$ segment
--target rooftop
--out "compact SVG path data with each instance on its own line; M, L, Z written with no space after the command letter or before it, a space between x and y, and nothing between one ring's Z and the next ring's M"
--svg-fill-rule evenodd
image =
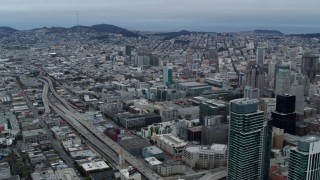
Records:
M61 169L56 170L56 172L55 172L58 179L61 180L80 180L78 176L76 174L75 170L72 168L65 168Z
M167 144L168 144L175 147L179 147L186 146L187 144L186 142L171 134L164 134L162 135L158 135L159 138Z
M145 162L146 161L151 165L153 166L162 164L163 163L154 157L147 157L149 158L145 158Z
M207 84L195 82L183 82L178 84L184 86L188 87L203 86L207 86Z
M226 154L227 152L227 145L223 144L214 144L211 146L190 146L186 148L186 152L187 151L194 153L198 153L215 154Z
M143 148L143 150L146 150L152 153L153 154L158 154L163 153L163 151L157 147L155 146L151 146L149 147Z
M88 172L89 171L100 170L109 168L109 166L103 161L95 161L97 162L92 162L81 164L81 166L82 166L84 170Z
M31 130L23 131L22 133L23 137L27 136L31 136L44 135L48 133L43 129L33 129L35 130Z

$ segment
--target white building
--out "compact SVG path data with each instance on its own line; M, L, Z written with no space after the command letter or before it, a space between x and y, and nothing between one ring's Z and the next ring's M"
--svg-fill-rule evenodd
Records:
M121 180L141 180L141 175L136 169L136 168L129 166L128 168L122 169L120 171L120 176Z
M167 153L173 156L174 159L181 159L183 152L183 151L187 145L187 143L186 142L171 134L164 134L162 135L158 135L153 137L155 141L155 145L164 151L164 153Z
M193 127L193 124L197 122L193 121L195 120L191 120L191 121L183 119L181 120L177 119L179 120L166 121L168 122L155 123L146 127L141 128L141 136L144 138L150 138L153 134L154 133L159 135L164 134L176 133L177 132L173 132L173 128L174 124L178 124L182 123L186 124L187 128Z
M227 163L227 157L228 159L227 152L227 145L221 144L214 144L211 146L194 146L188 147L184 150L183 154L182 159L185 162L192 168L203 168L208 169L222 167L226 167Z
M86 163L81 164L81 166L84 170L86 172L90 172L100 170L104 170L109 168L109 167L105 162L101 160L102 161L93 161Z
M147 157L149 158L145 158L145 160L150 168L154 171L157 171L158 167L158 166L162 164L163 163L156 158L154 157Z

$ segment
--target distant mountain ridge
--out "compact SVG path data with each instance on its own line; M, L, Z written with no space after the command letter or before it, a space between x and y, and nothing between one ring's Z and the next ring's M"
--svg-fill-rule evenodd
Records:
M10 27L4 26L0 26L0 32L17 32L18 30Z
M69 28L63 27L49 27L35 28L28 31L46 30L48 34L49 33L61 33L69 31L74 32L81 30L80 31L104 32L109 33L114 33L121 34L126 37L140 37L139 33L135 33L139 31L131 31L124 28L113 25L107 24L96 24L98 25L86 26L74 26ZM151 33L151 34L164 37L164 39L172 39L178 37L182 35L188 35L200 33L215 33L213 32L197 32L193 31L181 30L182 31L172 32L157 32ZM308 33L304 34L289 34L284 36L286 36L291 37L289 36L294 36L308 38L320 38L320 33ZM258 29L256 30L250 31L259 34L267 33L268 34L284 35L282 32L275 30L264 30ZM5 26L0 26L0 32L10 33L19 32L20 30Z

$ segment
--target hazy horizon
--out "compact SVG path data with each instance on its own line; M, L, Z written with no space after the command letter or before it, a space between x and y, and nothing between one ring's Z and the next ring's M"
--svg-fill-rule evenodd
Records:
M77 11L79 14L79 25L110 24L125 28L130 30L147 31L177 31L182 30L216 32L235 32L259 29L278 30L286 34L297 33L320 33L320 11L317 10L320 5L320 1L316 0L310 0L306 3L305 1L299 0L292 1L288 0L270 0L266 1L262 0L244 0L240 1L234 0L203 0L199 1L189 0L177 0L173 1L167 0L125 0L119 1L103 0L93 0L89 1L81 0L68 0L68 2L60 0L53 1L43 0L28 0L27 2L22 0L3 0L0 10L0 25L22 30L44 27L71 27L77 25Z

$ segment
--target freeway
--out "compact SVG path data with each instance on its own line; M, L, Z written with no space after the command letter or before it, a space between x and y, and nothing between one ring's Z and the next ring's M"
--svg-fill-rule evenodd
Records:
M111 156L114 158L106 157L106 158L109 162L110 163L114 162L118 162L117 154L114 153L110 148L103 144L99 141L85 128L75 120L71 117L70 117L63 111L69 111L57 101L52 99L51 98L49 102L48 94L49 96L49 85L47 81L39 78L39 79L43 84L44 82L44 91L47 91L42 93L48 97L44 98L43 96L43 101L44 105L50 107L63 118L75 129L83 136L89 141L93 143L99 150L104 149L103 153L108 154L112 154L115 156ZM117 165L111 164L115 167Z
M148 179L155 179L162 180L162 178L146 165L138 160L138 159L125 150L120 146L103 133L99 131L96 127L83 120L81 114L77 112L69 105L67 101L57 94L53 86L51 79L46 77L42 77L49 83L49 88L52 93L60 102L55 102L53 103L49 102L49 106L57 112L62 115L64 119L89 141L93 144L95 144L100 150L106 154L116 162L118 162L118 156L121 152L124 159L135 168Z
M48 102L47 104L48 100L48 90L49 86L48 86L47 82L41 79L38 79L45 84L44 85L44 86L42 94L42 98L43 102L47 102L45 103L44 104L45 110L44 115L49 115L50 113L50 108Z

